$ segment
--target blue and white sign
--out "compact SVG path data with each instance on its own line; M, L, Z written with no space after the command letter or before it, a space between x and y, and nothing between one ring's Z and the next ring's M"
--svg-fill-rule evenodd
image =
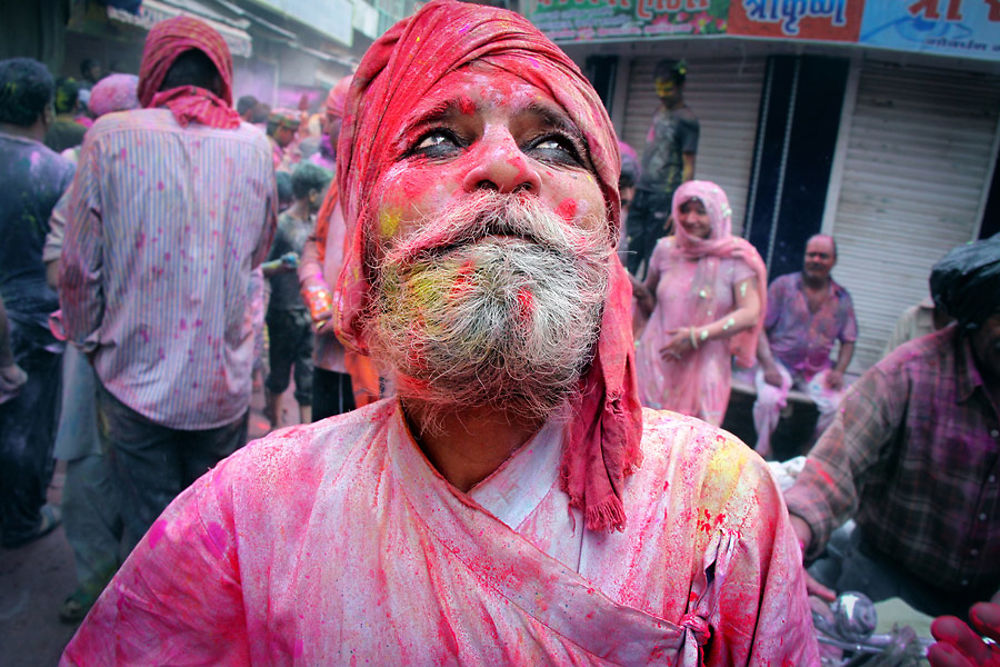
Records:
M1000 60L1000 0L868 0L865 6L859 40L859 44L909 51L919 51L979 59Z

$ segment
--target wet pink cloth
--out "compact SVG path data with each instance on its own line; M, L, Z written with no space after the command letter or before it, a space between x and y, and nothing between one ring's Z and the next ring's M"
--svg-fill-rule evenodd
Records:
M433 0L413 16L396 24L370 47L354 75L346 104L346 113L338 145L337 174L350 243L339 282L336 321L339 338L364 353L362 322L370 294L370 268L377 265L377 244L369 243L379 196L372 191L382 171L393 165L389 157L394 137L413 112L414 102L432 90L444 76L473 62L485 62L514 73L549 94L584 133L590 159L607 204L610 238L617 239L620 222L620 203L617 185L620 165L616 135L599 97L574 62L523 17L510 11L445 0ZM587 526L593 529L620 529L625 521L620 496L623 480L640 462L641 413L634 367L631 327L631 285L616 255L610 259L610 283L595 358L582 381L574 419L567 424L568 437L562 467L564 487L575 507L585 508Z
M583 515L560 489L557 472L563 431L553 422L468 494L459 492L436 473L412 439L396 400L385 401L312 425L280 431L247 446L209 472L174 501L134 551L67 647L61 665L159 664L280 665L355 664L536 664L815 665L818 660L797 546L780 493L762 461L742 444L699 421L665 413L645 412L644 466L630 477L621 494L630 520L622 533L584 530Z
M756 249L744 239L732 235L730 206L723 190L713 183L705 181L687 181L679 187L673 198L673 217L678 220L680 206L695 197L704 204L711 224L709 239L694 238L680 225L675 225L676 235L659 240L651 256L650 271L657 276L655 307L640 339L636 355L642 404L646 406L672 410L703 419L715 425L721 424L728 404L731 385L731 360L734 355L738 363L749 368L755 361L757 342L766 309L766 269ZM671 337L668 331L691 327L701 327L717 321L735 309L734 287L747 279L754 280L761 303L760 315L752 328L727 339L703 341L697 350L676 360L664 360L659 353Z
M180 126L185 128L193 121L216 128L225 129L239 129L242 120L237 111L226 105L217 97L209 91L193 86L184 86L155 93L150 106L156 107L164 106L170 109Z

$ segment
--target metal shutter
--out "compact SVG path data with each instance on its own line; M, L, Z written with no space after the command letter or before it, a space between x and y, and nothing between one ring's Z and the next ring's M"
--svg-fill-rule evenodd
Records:
M855 107L851 117L842 180L833 231L838 243L839 259L833 275L853 296L860 332L852 369L859 373L877 361L900 313L928 295L928 277L932 265L954 246L976 238L982 201L993 163L1000 102L1000 77L958 71L911 67L871 61L862 66Z
M689 59L689 73L685 88L685 100L699 119L701 127L695 173L697 179L714 181L726 191L732 207L734 233L739 235L744 219L757 125L758 111L766 61L763 56L743 59ZM659 104L652 82L654 67L660 56L633 59L629 72L628 93L624 117L624 140L636 149L641 155L653 114Z

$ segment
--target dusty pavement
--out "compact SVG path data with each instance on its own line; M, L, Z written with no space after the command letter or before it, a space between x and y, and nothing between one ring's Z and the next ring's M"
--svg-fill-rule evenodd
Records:
M15 550L0 549L0 664L4 667L50 667L57 664L63 649L76 630L76 626L62 623L58 617L58 609L64 599L76 586L72 551L61 527L39 540ZM263 397L258 388L254 394L251 409L249 432L251 440L267 433L268 425L262 414ZM289 388L282 402L282 425L297 423L298 412ZM64 480L64 465L58 465L49 490L49 503L59 504Z

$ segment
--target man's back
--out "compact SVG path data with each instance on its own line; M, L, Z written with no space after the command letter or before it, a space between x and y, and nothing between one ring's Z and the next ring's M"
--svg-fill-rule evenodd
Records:
M168 109L145 109L102 117L90 131L83 152L71 212L71 224L66 245L73 256L64 257L66 275L72 278L63 304L73 330L98 346L94 367L107 390L148 419L172 428L206 429L231 422L244 412L249 401L253 338L247 303L249 271L265 257L273 231L275 197L269 147L264 135L247 123L236 129L218 129L194 123L182 128Z
M49 214L72 178L73 168L70 163L40 143L27 139L0 133L0 212L0 291L7 309L13 312L44 316L58 308L57 296L46 283L41 253L49 223Z

